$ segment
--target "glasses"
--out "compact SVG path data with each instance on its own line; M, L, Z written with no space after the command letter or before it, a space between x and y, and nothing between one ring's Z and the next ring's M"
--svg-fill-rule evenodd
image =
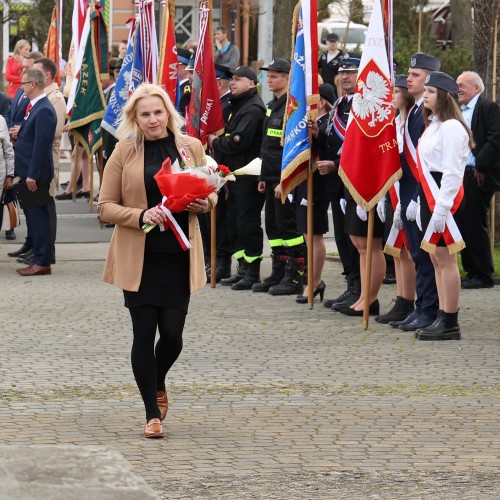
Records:
M21 82L21 85L31 84L32 83L36 83L33 81L28 81L26 82Z

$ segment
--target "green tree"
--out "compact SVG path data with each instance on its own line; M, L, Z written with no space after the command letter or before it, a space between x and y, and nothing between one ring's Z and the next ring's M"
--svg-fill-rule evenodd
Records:
M362 24L364 20L364 6L362 0L351 0L349 7L349 17L351 22L358 23Z

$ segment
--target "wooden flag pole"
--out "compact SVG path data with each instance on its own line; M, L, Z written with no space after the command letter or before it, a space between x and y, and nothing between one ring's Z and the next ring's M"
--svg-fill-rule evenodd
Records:
M94 164L94 158L92 154L88 154L88 158L90 174L90 184L89 188L90 188L89 209L89 213L93 213L93 209L94 187L94 172L93 168Z
M497 47L498 25L498 14L495 20L494 29L493 48L492 89L492 100L496 103L496 98L497 58ZM490 204L490 242L491 254L494 255L495 239L495 216L496 204L495 202L496 194L494 191Z
M211 270L210 279L210 284L211 288L216 288L216 250L217 234L216 229L217 221L216 208L214 206L210 212L210 272ZM208 24L207 28L209 31L209 39L212 40L212 25L213 21L212 10L212 0L208 0L207 5L209 12ZM219 192L219 197L221 194Z
M72 191L72 197L73 203L76 199L76 194L77 190L76 188L77 180L79 173L78 174L79 164L79 157L80 153L79 148L79 142L75 135L74 137L74 147L73 151L74 157L74 168L71 169L71 174L70 183Z
M307 172L307 260L308 278L307 282L308 292L308 299L309 309L312 310L314 306L314 286L313 282L314 276L313 240L313 166L312 151L309 161L309 166Z
M368 213L368 223L367 246L366 261L365 284L362 283L362 290L364 293L363 318L363 329L368 330L369 318L370 297L371 279L372 257L374 224L374 209L372 208Z

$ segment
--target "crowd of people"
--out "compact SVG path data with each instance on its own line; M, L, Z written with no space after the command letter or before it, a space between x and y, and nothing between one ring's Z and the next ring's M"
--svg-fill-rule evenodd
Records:
M222 136L209 135L207 153L199 141L183 134L183 117L192 91L193 47L178 50L181 99L173 104L164 90L152 84L142 84L126 103L117 138L104 136L104 176L97 202L100 218L114 228L104 272L104 280L123 289L125 306L129 309L133 328L132 367L146 410L145 437L164 437L162 423L169 409L165 377L182 350L182 333L191 293L203 286L213 271L218 282L236 292L245 290L277 296L292 296L299 305L307 302L306 232L313 231L313 295L335 313L362 317L366 297L376 321L399 330L414 332L418 340L449 340L461 338L458 316L460 290L493 287L493 266L487 218L491 199L499 184L497 164L500 160L500 108L482 95L485 87L478 73L466 71L455 80L441 71L438 58L418 51L410 59L407 72L396 75L393 94L402 177L377 205L370 281L366 276L368 213L353 200L338 174L347 124L356 87L361 54L341 52L336 34L327 35L328 51L320 56L318 119L308 122L316 158L312 201L303 183L282 203L280 186L283 124L286 112L291 62L281 57L260 68L273 98L265 105L258 92L259 78L253 67L239 65L239 49L227 39L227 28L216 29L215 69L226 129ZM49 275L55 259L56 216L54 199L89 198L88 164L83 157L72 163L83 175L81 189L74 194L72 184L56 196L60 144L65 120L64 98L55 81L56 68L53 62L20 43L9 66L9 75L19 72L19 78L8 80L12 104L0 126L4 163L0 162L1 187L11 189L14 175L27 185L28 194L24 208L29 234L22 248L10 254L28 265L16 271L23 276ZM154 178L165 158L192 166L205 165L207 154L233 171L260 159L260 175L244 175L217 194L192 201L185 211L172 216L192 247L186 253L172 231L141 231L142 225L161 226L166 222L166 213L157 207L162 197ZM326 252L324 237L330 227L329 211L344 276L322 278ZM385 277L387 260L393 260L397 291L392 309L382 314L378 296ZM202 264L210 261L210 212L216 209L216 269ZM118 58L111 59L107 99L113 89L127 44L123 41ZM271 248L272 268L269 276L261 277L264 229ZM326 283L333 279L345 280L346 290L337 298L325 299ZM313 205L313 226L307 227L307 204ZM466 276L460 279L457 257L460 251ZM263 229L260 218L263 208L265 213ZM155 345L156 330L161 336Z

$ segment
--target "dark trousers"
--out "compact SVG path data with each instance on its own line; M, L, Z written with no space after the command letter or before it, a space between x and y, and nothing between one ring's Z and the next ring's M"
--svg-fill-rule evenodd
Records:
M403 225L408 241L410 253L415 265L416 271L416 299L415 303L416 309L429 315L435 315L438 309L439 305L437 290L435 280L435 274L434 267L430 259L429 253L422 249L420 247L423 236L416 223L406 219L406 209L410 200L402 200L401 205L401 214Z
M55 203L51 203L53 204L48 205L49 216L50 234L51 247L50 252L50 262L55 264L55 244L57 233L57 215L56 210Z
M245 256L250 257L261 257L263 250L263 231L261 225L261 214L265 199L264 194L258 192L257 188L258 182L254 176L240 176L237 181L231 184L228 200L228 236L231 246L235 253L243 251Z
M480 189L474 176L474 170L465 170L464 181L464 190L465 208L459 223L460 230L465 243L466 247L461 253L463 267L469 277L474 278L486 283L493 283L492 275L494 270L490 244L490 238L488 222L488 216L491 200L493 196L493 192L486 192Z
M354 246L348 234L345 232L344 225L345 216L340 206L340 200L344 197L343 193L329 192L327 193L329 201L331 205L334 232L336 244L343 267L345 276L349 286L353 286L360 290L360 279L359 254L357 250Z
M304 235L297 230L297 222L295 206L288 200L283 204L280 198L276 198L274 193L277 183L266 182L265 193L265 223L266 233L273 250L278 246L284 246L279 253L297 257L294 251L300 247L300 253L303 253L304 241L299 242L292 246L286 244L288 241L300 238ZM272 244L277 240L282 240L284 244L278 245Z
M34 206L36 207L25 208L24 211L26 218L27 227L29 236L32 242L34 254L33 263L42 266L49 266L51 261L51 236L50 225L49 206Z

